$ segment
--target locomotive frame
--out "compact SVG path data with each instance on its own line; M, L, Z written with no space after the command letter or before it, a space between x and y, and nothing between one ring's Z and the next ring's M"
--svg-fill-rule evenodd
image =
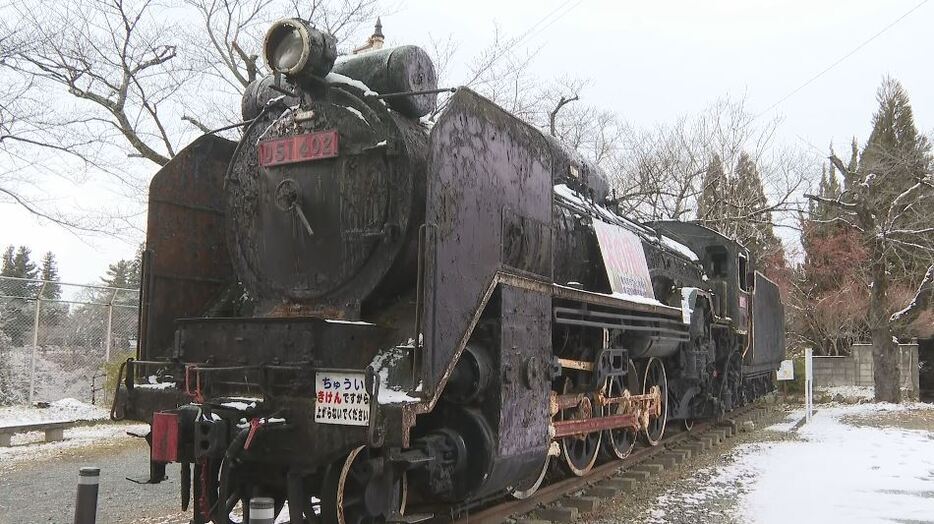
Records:
M162 481L167 463L181 462L181 506L194 505L193 522L231 522L231 509L257 495L273 496L279 510L288 500L291 522L414 522L430 517L411 513L412 506L480 499L502 493L528 497L557 463L572 475L585 475L597 461L625 458L641 434L649 446L658 444L669 421L715 417L771 389L771 374L785 353L778 288L755 269L746 248L701 225L677 222L634 223L619 215L600 171L552 139L467 88L459 88L430 130L418 123L418 113L433 105L434 74L418 49L390 50L337 64L339 70L361 78L325 75L334 59L329 39L299 20L274 24L267 38L267 60L275 64L268 39L292 30L317 50L304 54L316 73L287 71L293 91L284 90L280 78L264 79L248 90L243 113L252 120L238 144L207 134L178 154L153 178L143 271L139 356L126 364L114 414L152 423L150 483ZM256 154L263 140L283 140L333 130L341 140L333 155L263 164ZM406 103L387 103L359 80L373 82ZM633 283L644 277L641 294L620 293L615 279ZM336 379L355 389L334 396L320 384ZM401 71L419 89L394 87L392 71ZM619 256L630 273L613 273Z

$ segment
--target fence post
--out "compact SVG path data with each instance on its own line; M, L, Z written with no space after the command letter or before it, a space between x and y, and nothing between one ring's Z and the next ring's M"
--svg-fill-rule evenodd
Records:
M32 349L30 363L30 384L28 396L28 401L31 405L34 399L35 381L36 356L38 349L38 338L42 297L47 283L44 280L41 285L36 298Z
M249 524L273 524L275 519L274 499L266 497L255 497L250 499L249 504L250 515Z
M105 336L105 364L110 361L110 356L112 336L113 305L118 290L114 289L107 306L107 326Z
M81 467L79 473L74 520L74 524L96 524L96 519L100 469L95 467Z

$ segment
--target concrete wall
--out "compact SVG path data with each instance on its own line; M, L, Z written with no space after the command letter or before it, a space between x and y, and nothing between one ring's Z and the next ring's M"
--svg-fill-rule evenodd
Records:
M852 346L851 356L841 357L814 357L814 386L873 386L873 377L872 348L870 344L857 344ZM902 387L916 397L919 390L918 357L918 344L901 344L900 349L900 366Z

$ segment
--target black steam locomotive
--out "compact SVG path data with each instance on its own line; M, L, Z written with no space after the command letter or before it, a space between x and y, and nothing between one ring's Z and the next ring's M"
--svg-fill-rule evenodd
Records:
M151 421L151 483L164 480L167 463L180 463L182 507L193 507L193 522L233 523L252 496L273 497L278 512L287 501L291 522L415 522L429 517L424 508L498 495L529 496L556 467L584 476L599 461L626 457L640 434L649 445L658 444L670 422L715 417L771 389L772 375L783 355L782 305L776 286L759 273L745 248L702 225L678 222L634 223L619 215L603 174L568 148L465 87L457 90L432 125L419 119L436 109L437 83L431 59L418 47L404 46L336 59L334 39L298 19L274 23L263 46L272 75L249 86L241 106L247 126L237 143L208 134L195 141L155 175L150 190L139 356L127 362L114 415Z

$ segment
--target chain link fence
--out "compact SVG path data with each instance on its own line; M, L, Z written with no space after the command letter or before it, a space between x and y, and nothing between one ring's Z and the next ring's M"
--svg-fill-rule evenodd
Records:
M80 285L13 277L0 276L0 405L28 404L71 398L93 403L106 403L104 396L115 387L118 365L128 357L135 356L138 330L138 290L103 286Z

